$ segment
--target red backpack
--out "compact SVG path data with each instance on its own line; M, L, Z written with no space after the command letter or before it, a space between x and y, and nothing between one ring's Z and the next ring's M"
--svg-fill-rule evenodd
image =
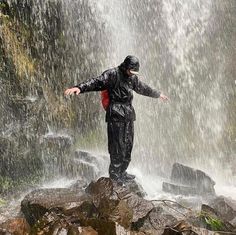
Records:
M104 109L104 110L108 110L106 109L108 108L110 103L110 99L108 90L104 90L102 91L101 92L101 102ZM120 77L119 71L117 71L117 79L115 85L113 89L116 89L119 83Z
M104 90L102 91L101 92L101 102L104 109L107 110L108 107L110 103L109 94L108 90Z

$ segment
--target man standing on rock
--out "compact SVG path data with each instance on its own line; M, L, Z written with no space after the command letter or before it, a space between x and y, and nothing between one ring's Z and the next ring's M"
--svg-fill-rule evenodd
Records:
M134 131L135 111L132 105L133 95L133 90L139 94L155 98L160 98L163 100L168 100L168 97L152 88L138 79L139 65L139 60L134 56L128 55L122 64L118 67L107 70L97 77L81 83L74 87L70 88L65 91L65 95L70 95L74 94L78 95L85 92L96 91L106 91L108 100L104 100L103 103L106 109L106 116L108 139L108 147L110 158L109 174L110 178L119 184L122 185L127 181L132 180L136 177L127 173L126 171L131 160L131 153L133 145ZM103 99L106 99L105 95Z

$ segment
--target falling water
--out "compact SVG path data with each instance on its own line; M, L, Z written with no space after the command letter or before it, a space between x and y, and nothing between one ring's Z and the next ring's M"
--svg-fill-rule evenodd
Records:
M171 99L169 103L164 104L159 101L139 96L135 96L135 106L137 113L135 144L131 169L142 178L147 174L151 180L156 182L161 177L169 177L171 165L177 161L203 170L209 174L219 183L234 185L235 179L234 165L235 141L230 135L230 125L233 114L229 107L235 97L234 73L227 71L230 67L235 56L233 43L235 32L229 30L236 25L233 10L236 6L234 1L229 1L225 4L221 1L205 1L201 0L191 1L178 0L160 1L100 1L88 1L92 11L95 15L98 22L103 22L107 39L108 58L104 63L103 69L115 66L120 63L127 54L136 54L141 60L141 79L166 93ZM221 161L229 161L228 166L224 165ZM152 187L159 187L158 183L153 183Z
M179 162L203 170L215 179L221 193L225 193L222 185L236 187L235 156L235 77L236 73L234 64L236 52L234 43L236 35L236 0L195 0L191 1L179 0L109 0L65 0L45 1L37 0L33 2L25 1L22 8L31 3L31 10L19 16L36 29L32 36L34 44L27 47L27 56L34 58L38 66L37 73L31 74L29 69L14 64L19 76L26 77L18 82L27 81L15 92L9 91L12 98L25 108L26 115L20 120L21 115L8 109L8 92L3 93L1 111L7 113L7 118L1 118L1 132L4 139L9 138L15 142L32 149L42 157L40 161L30 162L28 168L42 166L44 174L50 171L57 175L68 176L71 147L106 153L106 127L104 121L105 114L101 107L98 93L84 94L78 97L68 98L63 97L63 89L100 74L106 69L119 65L128 54L133 54L140 58L141 66L140 79L163 92L170 97L170 101L166 103L153 99L136 95L134 101L137 117L135 124L135 142L130 171L136 173L138 180L142 182L149 193L160 192L160 184L163 178L169 178L172 163ZM55 153L63 156L59 163L61 169L54 171L54 165L58 166L58 159L48 150L51 139L60 150ZM26 140L22 141L22 136L18 134L22 129L22 124L26 129ZM7 0L9 6L20 3L16 0ZM107 166L101 169L102 174L107 174Z

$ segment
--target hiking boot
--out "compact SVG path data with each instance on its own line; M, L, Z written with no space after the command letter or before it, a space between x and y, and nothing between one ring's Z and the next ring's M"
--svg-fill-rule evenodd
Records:
M123 177L123 180L126 181L131 181L135 179L135 175L130 174L126 173L125 173Z

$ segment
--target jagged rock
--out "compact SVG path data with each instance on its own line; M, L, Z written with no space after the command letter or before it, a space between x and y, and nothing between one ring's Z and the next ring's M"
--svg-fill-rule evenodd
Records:
M235 230L235 227L223 218L220 216L219 212L214 209L211 207L205 204L203 204L201 208L201 216L200 214L201 219L205 225L204 227L210 230L215 230L222 231L231 232Z
M67 189L39 189L30 193L25 197L21 203L21 210L25 216L25 217L30 225L32 225L39 219L47 212L51 209L54 208L58 208L65 209L75 202L78 203L76 206L80 206L85 200L89 201L87 197L82 192L78 191L71 191Z
M69 167L69 176L74 177L78 177L79 176L83 178L86 178L89 182L96 179L102 174L101 169L108 168L108 165L109 161L107 157L98 155L94 156L94 155L90 153L85 151L77 150L74 157L71 161Z
M216 210L222 218L223 218L227 221L234 221L232 220L236 219L236 201L231 200L224 197L217 197L217 198L213 200L210 204L210 206Z
M95 205L95 206L99 207L99 205L102 199L109 199L110 197L113 193L113 183L111 179L109 178L101 177L103 178L99 178L96 182L91 182L85 190L85 192L91 195L93 201Z
M106 198L113 202L117 207L118 203L118 202L122 200L124 204L123 205L126 203L131 210L132 210L133 214L132 222L136 222L141 218L142 218L148 214L153 208L154 207L152 203L138 196L135 192L137 192L138 191L133 192L131 191L132 187L126 186L128 187L123 187L119 186L116 184L114 184L110 178L106 178L102 177L96 182L92 182L85 191L92 195L94 203L98 205L101 201L101 199L105 199ZM137 193L140 194L140 192Z
M147 195L143 188L139 183L134 180L127 182L125 186L127 189L127 190L132 192L136 194L140 197L144 198Z
M138 230L145 231L153 229L157 230L164 232L165 225L166 226L172 226L176 224L177 223L177 219L172 215L168 213L166 213L162 207L155 207L144 219L144 220L137 224L135 229ZM138 228L137 226L138 225Z
M92 197L93 202L98 209L99 212L101 217L111 221L117 222L126 228L129 228L131 224L133 214L129 206L125 201L121 200L120 199L117 194L113 189L114 188L112 180L109 178L102 177L95 182L91 182L85 191Z
M46 213L33 227L31 231L31 234L39 234L37 233L44 234L53 234L58 235L63 234L84 235L96 235L98 234L93 228L89 227L82 227L80 221L77 217L67 217L62 214L58 214L54 212L49 212L51 213Z
M127 188L118 186L119 185L114 185L111 179L102 177L96 182L92 182L85 191L92 196L94 202L99 208L99 210L108 215L111 214L110 218L115 219L115 222L119 222L123 221L122 225L127 228L131 225L131 222L134 223L146 216L154 207L152 203L140 197L136 194L132 192Z
M0 225L0 233L1 235L4 234L23 235L29 234L30 230L30 227L26 220L27 219L21 218L12 218L14 219L9 219L9 220Z
M171 182L170 183L164 182L163 185L163 191L172 193L176 194L191 195L199 195L204 196L215 195L215 191L214 188L215 182L206 174L202 171L177 163L175 163L172 168L171 179L170 177Z

